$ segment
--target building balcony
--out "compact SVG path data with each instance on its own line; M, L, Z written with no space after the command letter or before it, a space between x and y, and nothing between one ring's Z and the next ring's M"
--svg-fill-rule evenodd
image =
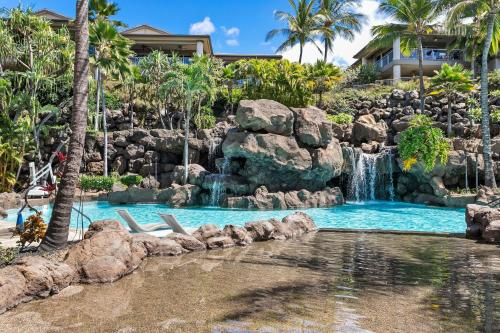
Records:
M433 48L423 48L424 58L423 56L424 63L429 61L434 62L463 62L463 54L461 50L452 50ZM395 61L397 61L402 64L409 63L418 62L418 50L413 50L411 54L407 56L401 54L399 59L395 60L394 57L393 50L391 49L384 54L376 58L374 63L378 68L382 70Z

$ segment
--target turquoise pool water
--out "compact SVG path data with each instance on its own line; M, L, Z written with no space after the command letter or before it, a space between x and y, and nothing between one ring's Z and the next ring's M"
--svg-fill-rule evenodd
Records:
M464 233L466 227L464 217L465 209L442 208L398 202L375 201L360 203L349 203L345 205L331 208L299 209L311 216L319 227L328 228L371 229L411 231ZM161 221L156 212L173 213L184 226L195 228L203 224L211 223L222 227L227 224L242 225L246 222L274 218L281 218L295 211L290 210L274 211L255 211L202 207L198 208L174 209L161 204L111 205L106 202L89 202L83 204L83 212L93 220L117 219L123 222L115 210L119 208L128 210L140 224ZM48 222L51 212L51 206L39 207ZM10 210L7 220L15 223L16 217L16 210ZM77 218L73 215L71 226L77 227ZM84 226L88 226L88 222L84 219Z

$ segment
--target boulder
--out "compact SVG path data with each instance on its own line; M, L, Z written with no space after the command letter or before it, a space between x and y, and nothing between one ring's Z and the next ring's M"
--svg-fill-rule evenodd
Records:
M229 132L223 144L222 149L226 158L245 160L243 168L239 171L240 175L246 178L250 184L259 185L264 185L271 191L293 190L303 188L314 190L322 189L328 181L340 174L342 162L342 154L337 140L333 140L326 148L319 148L310 152L306 149L300 148L294 137L289 137L273 134L265 134L245 132Z
M334 136L331 122L327 121L325 111L315 107L310 107L306 108L292 108L292 110L295 114L296 118L294 127L295 135L300 142L311 147L326 147L332 140Z
M265 221L249 222L245 223L245 228L248 232L254 241L264 241L272 239L272 236L275 228L273 224L270 219L269 221Z
M299 234L308 233L317 230L316 226L314 222L310 216L302 212L297 212L284 218L283 218L282 222L288 225L291 230L295 232L298 236Z
M486 241L492 243L500 243L500 209L474 204L469 204L466 209L466 223L467 225L466 236L472 238L481 238Z
M132 237L124 227L118 221L110 220L96 221L89 226L89 230L85 235L85 239L75 245L69 249L66 258L64 262L68 265L72 266L80 277L80 282L88 283L105 282L112 282L131 272L137 268L147 254L145 247L134 241Z
M19 259L11 265L0 270L0 314L23 302L27 302L35 298L41 298L56 294L61 290L66 287L76 279L76 273L72 266L62 262L55 262L40 256L26 256Z
M233 247L236 245L234 240L229 236L223 235L224 236L211 237L205 240L206 245L208 250L209 249L226 248Z
M168 238L159 238L151 235L145 234L137 234L133 235L133 239L134 243L138 244L146 249L147 256L176 256L189 251L178 242L174 239Z
M254 241L248 231L244 228L233 225L226 225L223 230L223 233L227 236L229 236L233 240L236 245L240 246L244 246L248 245Z
M149 175L149 176L143 178L140 184L140 185L142 188L151 189L157 189L160 187L160 183L153 175Z
M179 185L174 183L171 187L167 188L158 195L158 201L164 201L172 207L179 208L177 207L195 206L201 204L201 198L200 196L201 188L195 185L189 184L183 185Z
M294 115L287 107L275 101L262 99L263 100L244 100L240 101L236 114L236 120L241 128L257 132L258 131L263 131L270 133L285 135L291 135L293 131Z
M196 230L196 231L192 233L192 236L201 242L205 244L207 238L218 237L225 235L223 233L216 225L212 224L205 224L201 226Z
M387 132L388 128L386 123L384 121L376 122L374 116L370 114L359 117L355 122L353 128L353 140L355 144L359 145L364 142L376 141L381 143L385 141L387 137Z
M0 208L0 218L3 218L4 219L8 217L8 213L2 208Z
M176 233L172 233L168 235L167 234L167 238L173 240L177 243L184 249L188 251L199 251L204 250L206 249L206 245L191 235L187 235Z
M113 204L141 203L153 203L157 201L158 190L154 188L141 188L133 186L123 191L112 192L108 193L108 201Z

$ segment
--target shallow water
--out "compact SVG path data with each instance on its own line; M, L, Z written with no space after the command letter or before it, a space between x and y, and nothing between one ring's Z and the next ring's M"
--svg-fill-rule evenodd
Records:
M372 201L363 203L352 203L331 208L299 209L310 215L319 228L373 229L436 232L464 233L466 227L464 209L441 208L400 202L378 201ZM215 208L197 208L175 209L159 204L143 205L111 205L106 202L90 202L84 204L83 212L93 220L112 219L117 219L123 222L115 210L120 208L129 210L132 215L140 224L159 222L158 212L174 214L183 225L187 227L196 228L203 224L211 223L221 227L227 224L244 225L245 222L274 218L281 218L294 212L290 210L270 211L243 210ZM47 222L50 218L51 210L50 206L41 207ZM8 220L15 222L16 211L9 211ZM73 213L72 224L73 228L77 226L77 217ZM89 225L84 219L84 227Z
M189 254L181 257L150 258L134 273L113 284L71 286L57 296L23 305L0 316L0 326L4 332L240 332L497 332L500 325L500 250L498 246L479 244L467 239L417 236L351 233L319 232L296 240L255 243L248 247Z

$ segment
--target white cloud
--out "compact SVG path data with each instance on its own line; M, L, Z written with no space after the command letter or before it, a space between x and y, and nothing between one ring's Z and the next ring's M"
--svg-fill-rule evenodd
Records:
M236 39L228 39L227 41L226 39L226 44L229 46L237 46L239 45L239 41Z
M333 50L328 52L328 61L341 66L346 66L351 64L356 60L352 57L365 46L372 38L371 32L370 31L372 26L385 23L386 19L377 14L378 1L374 0L362 0L358 10L367 16L367 20L360 33L356 34L353 41L346 41L348 40L338 38L334 43ZM319 59L323 59L323 56L311 42L305 45L303 53L303 63L313 63ZM292 61L298 61L300 51L299 44L282 53L283 57ZM318 41L318 44L321 48L321 45Z
M197 22L190 25L189 33L192 35L208 35L212 34L216 30L214 25L211 20L210 17L205 17L203 21Z
M240 33L240 29L236 27L232 27L228 29L226 27L222 26L221 28L227 37L238 37Z

